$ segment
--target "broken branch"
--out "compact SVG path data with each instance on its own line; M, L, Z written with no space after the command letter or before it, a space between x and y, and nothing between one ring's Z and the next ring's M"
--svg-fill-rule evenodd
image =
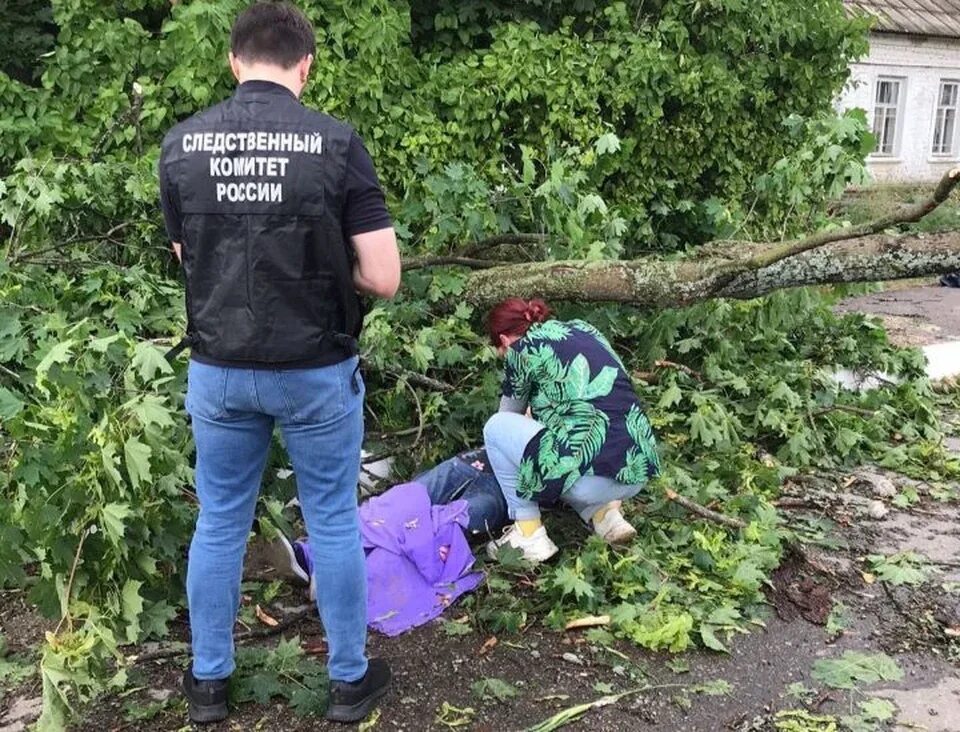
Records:
M690 512L700 516L710 521L729 527L737 529L743 529L747 526L746 522L736 518L727 516L707 508L694 501L679 494L671 488L665 488L664 493L668 500L681 506Z

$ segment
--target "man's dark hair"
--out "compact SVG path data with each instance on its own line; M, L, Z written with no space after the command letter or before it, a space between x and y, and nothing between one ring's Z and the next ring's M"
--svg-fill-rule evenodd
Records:
M231 49L234 55L247 63L258 62L269 63L290 69L306 56L315 54L316 47L314 31L309 21L298 8L283 2L257 2L242 12L234 23L231 34Z

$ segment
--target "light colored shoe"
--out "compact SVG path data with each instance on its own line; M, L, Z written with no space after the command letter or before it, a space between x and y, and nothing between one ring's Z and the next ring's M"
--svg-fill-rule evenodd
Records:
M532 563L537 563L546 561L556 554L559 550L546 533L545 527L541 526L529 537L524 536L515 523L505 529L500 539L493 540L487 544L487 554L492 559L496 559L499 549L503 546L509 546L518 549L522 552L524 559Z
M631 542L637 535L636 529L624 518L618 506L608 510L600 522L592 522L594 532L609 544L619 545Z

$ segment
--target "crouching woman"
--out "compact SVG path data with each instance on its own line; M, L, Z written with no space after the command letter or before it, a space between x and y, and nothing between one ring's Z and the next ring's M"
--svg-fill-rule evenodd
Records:
M543 562L559 551L540 522L540 508L560 501L572 507L597 535L614 544L629 543L637 532L621 515L621 501L634 496L661 470L654 435L625 367L603 334L583 320L560 321L550 318L551 312L543 301L511 298L494 307L488 318L488 333L492 344L506 361L500 409L487 423L483 431L489 461L503 492L513 524L506 528L502 537L489 543L487 551L492 558L505 544L520 549L527 561Z

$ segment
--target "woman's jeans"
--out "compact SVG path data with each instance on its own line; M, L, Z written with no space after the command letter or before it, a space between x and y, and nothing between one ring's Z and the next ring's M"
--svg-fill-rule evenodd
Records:
M511 412L498 412L489 419L484 428L484 438L489 460L505 497L510 517L519 521L540 518L540 508L536 501L523 498L517 494L518 470L527 444L543 429L544 425L526 416ZM580 478L560 499L578 513L583 520L588 523L598 510L613 501L626 499L638 495L643 485L628 486L606 477L588 475Z
M224 679L235 670L233 630L239 607L243 560L275 423L279 427L296 476L299 498L313 551L318 608L329 643L329 677L336 681L356 681L366 674L366 575L359 528L357 490L363 432L363 384L356 369L357 358L320 368L289 370L251 370L213 366L190 361L186 403L196 444L196 486L200 507L188 561L187 590L193 650L193 674L199 680Z

